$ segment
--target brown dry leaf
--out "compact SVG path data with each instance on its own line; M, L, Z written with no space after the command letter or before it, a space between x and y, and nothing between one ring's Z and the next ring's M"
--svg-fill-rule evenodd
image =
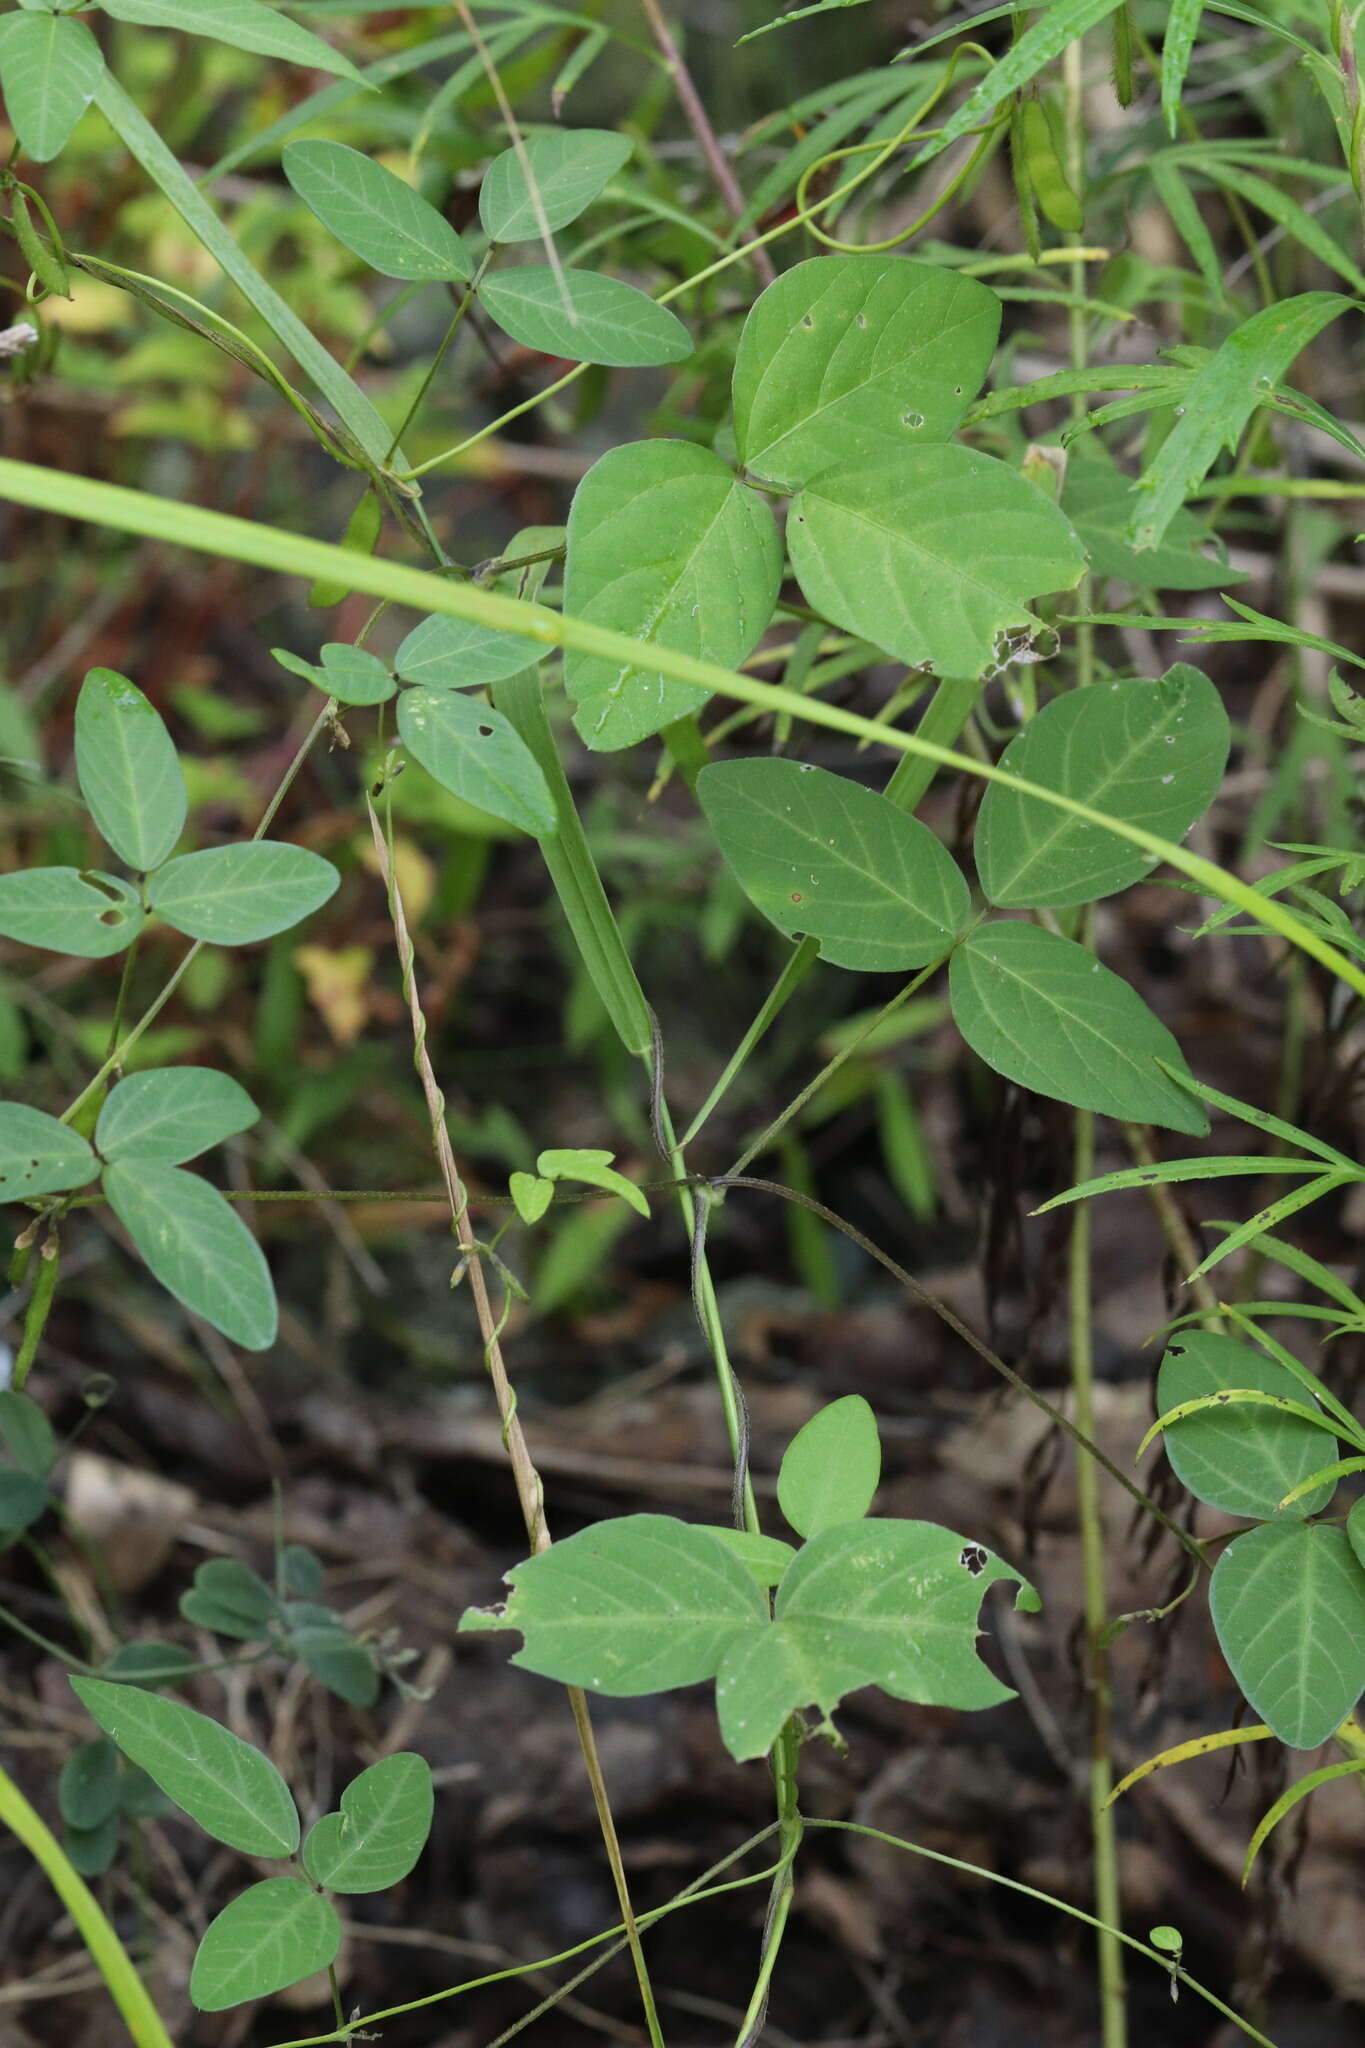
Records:
M398 835L393 842L394 873L410 926L414 928L420 924L434 896L437 878L434 863L409 839ZM362 863L372 874L380 875L377 853L372 843L359 847Z
M69 1461L66 1497L67 1514L74 1526L98 1548L113 1585L121 1593L133 1593L153 1578L169 1558L181 1530L198 1505L195 1493L183 1485L87 1451L75 1450Z

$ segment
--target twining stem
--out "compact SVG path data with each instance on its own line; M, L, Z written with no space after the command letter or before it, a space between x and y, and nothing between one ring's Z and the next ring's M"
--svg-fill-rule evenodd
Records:
M65 1906L122 2017L136 2048L174 2048L171 2038L124 1946L91 1890L71 1864L58 1841L7 1774L0 1767L0 1822L9 1827L37 1861Z
M502 1322L490 1299L480 1246L471 1227L468 1201L446 1125L445 1104L426 1046L427 1026L416 983L414 950L386 833L368 793L366 803L379 869L387 891L403 986L413 1031L414 1057L428 1112L433 1145L474 1306L518 1499L533 1553L543 1552L552 1543L543 1505L543 1488L518 1419L516 1401L501 1348ZM663 2038L586 1699L580 1687L566 1689L638 1982L652 2048L663 2048Z

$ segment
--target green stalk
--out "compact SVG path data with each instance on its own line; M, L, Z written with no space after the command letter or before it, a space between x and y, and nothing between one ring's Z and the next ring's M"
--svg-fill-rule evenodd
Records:
M90 1889L71 1864L58 1841L4 1770L0 1767L0 1819L31 1852L71 1916L122 2017L136 2048L175 2048L169 2034L120 1939Z
M309 580L325 578L421 611L474 621L528 639L528 659L552 647L568 647L625 666L639 666L640 643L628 635L521 600L386 560L366 557L274 527L141 492L0 457L0 496L10 501ZM1365 996L1365 971L1278 901L1252 888L1229 870L1160 836L965 753L701 658L652 642L649 652L651 667L664 675L772 714L782 714L1012 789L1119 838L1192 879L1202 891L1245 910L1315 960L1356 993Z

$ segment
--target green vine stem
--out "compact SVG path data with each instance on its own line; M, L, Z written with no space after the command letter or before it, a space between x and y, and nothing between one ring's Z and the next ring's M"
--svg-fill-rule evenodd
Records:
M0 1766L0 1822L7 1826L33 1855L72 1918L123 2019L136 2048L173 2048L171 2037L122 1942L89 1887L73 1867L60 1844L5 1771Z

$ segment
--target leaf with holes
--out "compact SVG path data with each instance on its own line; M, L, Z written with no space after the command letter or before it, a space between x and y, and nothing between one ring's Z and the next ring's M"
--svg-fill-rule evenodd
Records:
M479 194L480 220L491 241L501 243L532 241L569 225L587 208L632 155L630 138L610 130L555 130L525 138L520 150L511 147L493 160L486 173Z
M1192 1414L1169 1426L1162 1435L1167 1456L1180 1482L1199 1499L1230 1514L1262 1519L1275 1518L1283 1497L1334 1458L1333 1439L1295 1416L1260 1406L1233 1404ZM1172 1341L1163 1359L1157 1382L1158 1412L1162 1414L1186 1402L1232 1389L1254 1389L1312 1406L1312 1398L1287 1369L1252 1346L1216 1332L1191 1329ZM1323 1511L1335 1488L1328 1482L1292 1504L1285 1514L1300 1518Z
M1075 586L1085 569L1084 551L1068 520L1040 489L1000 460L954 444L909 449L895 459L827 470L807 484L793 504L786 537L793 569L810 604L835 623L862 636L908 665L928 664L943 676L974 678L1002 659L1011 633L1030 639L1041 629L1026 600Z
M305 68L326 71L359 85L365 82L351 62L328 43L257 0L98 0L102 11L118 20L155 28L172 29L217 40L236 49L276 58Z
M299 1847L299 1817L284 1779L265 1755L206 1715L138 1687L73 1676L71 1687L90 1714L123 1754L147 1773L166 1795L213 1838L252 1856L291 1857Z
M1180 663L1158 682L1114 682L1072 691L1039 711L1009 745L999 765L1009 772L1116 819L1178 843L1203 813L1220 787L1232 735L1218 690L1200 671ZM974 842L978 869L986 896L1002 907L1071 906L1110 895L1147 875L1156 863L1140 849L1039 799L992 782L981 805Z
M29 945L91 959L107 958L124 950L141 929L144 914L137 891L124 881L101 871L49 865L0 876L0 935Z
M525 1639L513 1662L528 1670L610 1696L635 1696L692 1684L714 1676L729 1644L738 1636L768 1627L767 1599L744 1564L707 1532L664 1515L636 1514L604 1522L554 1544L507 1574L512 1591L504 1609L492 1615L475 1609L461 1620L461 1628L516 1628Z
M739 1762L768 1751L789 1715L811 1705L828 1716L847 1694L875 1684L898 1699L965 1710L984 1708L1013 1697L977 1655L978 1617L983 1592L998 1579L1013 1579L1021 1586L1015 1605L1036 1610L1038 1598L1019 1574L983 1546L932 1523L864 1519L827 1528L807 1542L781 1580L771 1628L735 1639L725 1652L716 1686L722 1737Z
M36 162L46 162L57 156L94 97L104 70L104 56L87 25L56 13L9 13L0 22L0 81L9 120L22 151Z
M102 838L129 867L142 873L157 868L173 851L185 823L187 804L186 782L164 721L139 689L115 671L97 668L87 673L77 701L75 724L76 768L82 794Z
M709 765L698 777L698 795L728 867L756 907L790 937L809 936L819 941L822 957L837 965L864 971L889 971L927 964L945 953L970 918L970 892L959 868L929 829L885 797L841 776L786 760L757 758Z
M236 1898L209 1923L196 1952L190 1978L190 1998L198 2011L222 2011L253 1999L267 1997L326 1969L337 1959L342 1929L335 1908L300 1877L263 1879Z
M1243 1532L1222 1552L1210 1585L1210 1607L1220 1646L1237 1682L1257 1715L1290 1747L1309 1750L1327 1739L1357 1704L1365 1687L1365 1577L1342 1529L1285 1518Z
M96 1124L95 1143L106 1162L120 1158L157 1160L170 1165L180 1164L252 1126L260 1114L243 1088L229 1076L208 1068L179 1067L139 1072L124 1079L109 1093Z
M406 635L394 658L394 668L404 682L430 689L461 689L488 686L524 669L536 658L536 645L520 636L502 632L469 621L434 615L423 620Z
M397 710L398 733L411 754L443 787L470 804L536 837L554 832L558 819L543 772L523 741L500 712L449 689L408 688L400 694Z
M735 667L748 655L770 623L781 580L781 548L771 513L715 454L687 442L666 441L629 444L600 457L575 491L569 522L565 583L565 613L636 639ZM653 734L706 703L709 692L651 671L647 657L627 666L571 649L565 655L565 678L579 735L595 750L616 750Z
M337 871L327 860L304 848L277 841L249 841L177 856L153 875L147 889L150 908L181 932L209 943L228 945L251 943L290 929L332 897L340 881Z
M965 1040L986 1064L1008 1079L1039 1094L1130 1122L1151 1123L1202 1137L1210 1127L1201 1106L1158 1067L1158 1058L1188 1072L1176 1041L1135 991L1079 944L1023 922L990 922L974 931L953 953L948 984L954 1019Z
M99 1164L87 1140L62 1122L25 1104L0 1102L0 1201L22 1201L41 1195L67 1191L87 1184L99 1171Z
M546 266L523 266L486 277L479 289L486 311L515 342L547 355L608 366L641 367L681 362L693 352L691 336L675 315L626 282L594 272Z
M875 1415L866 1400L854 1394L824 1406L796 1433L783 1458L778 1479L778 1503L790 1526L808 1539L837 1524L859 1520L867 1515L880 1480L881 1448Z
M799 263L760 294L745 322L735 362L733 386L736 446L743 466L774 483L797 490L823 469L897 459L909 448L947 441L981 386L991 362L1000 326L1001 302L984 284L950 270L893 256L835 255Z
M334 141L308 140L287 143L281 161L290 186L325 227L380 275L412 281L467 281L472 275L472 263L460 237L439 212L399 177L358 150Z
M200 1176L154 1160L127 1159L106 1166L102 1184L108 1201L155 1278L184 1306L244 1348L262 1351L274 1341L277 1325L276 1300L268 1266L254 1236L221 1194Z
M435 1800L430 1768L423 1757L403 1751L384 1758L354 1779L341 1795L340 1811L322 1816L309 1832L303 1850L304 1867L319 1886L345 1895L382 1891L407 1876L421 1855L431 1828Z

